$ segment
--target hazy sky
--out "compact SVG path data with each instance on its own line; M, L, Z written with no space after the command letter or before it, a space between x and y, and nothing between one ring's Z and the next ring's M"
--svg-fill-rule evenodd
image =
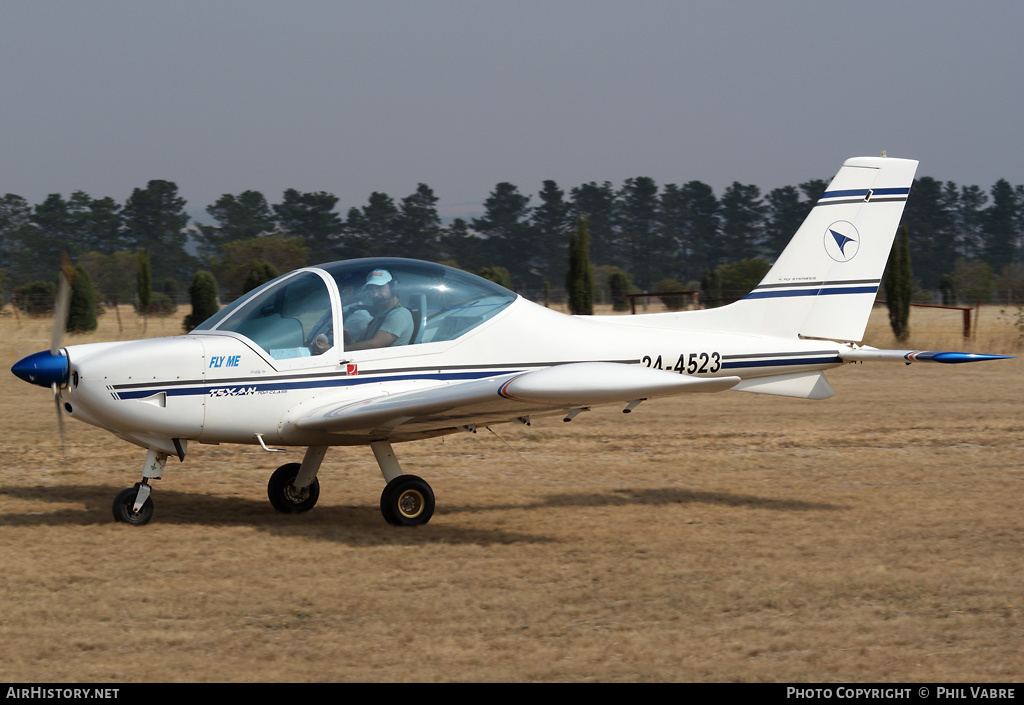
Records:
M286 188L335 193L342 215L380 190L398 201L424 182L435 190L443 216L476 214L497 182L508 181L535 197L546 178L567 190L588 181L620 183L628 177L650 176L659 184L704 180L719 194L733 181L756 184L763 190L833 175L845 157L880 153L921 160L918 174L988 188L998 179L1024 184L1024 40L1024 3L920 0L837 2L525 0L192 1L0 0L0 193L16 193L37 204L50 193L81 191L122 201L152 178L174 181L195 215L223 194L258 189L273 204Z

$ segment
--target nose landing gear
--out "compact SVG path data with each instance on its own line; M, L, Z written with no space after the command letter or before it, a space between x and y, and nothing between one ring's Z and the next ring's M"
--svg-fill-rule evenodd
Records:
M290 463L281 466L273 473L268 483L268 498L275 509L284 513L300 513L308 511L313 508L317 501L320 493L319 482L316 475L327 451L327 446L309 446L306 451L302 463Z
M153 502L149 495L149 484L143 483L135 483L134 487L123 490L116 496L112 506L114 520L137 526L145 525L152 519L154 508ZM137 501L144 494L140 505L136 507Z
M167 453L149 449L143 468L143 480L132 487L122 491L116 496L112 506L113 517L116 521L138 526L147 524L152 518L154 511L153 501L150 497L151 487L148 480L161 478L168 457Z
M301 466L298 462L280 466L272 475L268 483L268 496L271 503L276 510L285 513L299 513L309 511L317 502L319 495L319 483L317 478L313 478L312 483L302 488L297 487L295 482Z

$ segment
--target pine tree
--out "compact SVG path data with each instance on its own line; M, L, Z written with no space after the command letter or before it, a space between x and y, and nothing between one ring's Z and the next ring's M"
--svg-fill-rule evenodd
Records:
M186 200L178 196L178 189L175 183L161 180L150 180L146 189L135 189L122 210L122 216L124 228L123 236L133 249L147 251L150 257L160 263L161 271L176 277L184 277L193 268L194 259L186 250L188 235L186 228L190 217L185 211Z
M262 193L248 189L237 196L225 194L214 204L206 207L206 212L216 221L217 225L197 225L199 233L198 240L198 251L207 259L221 255L223 245L232 241L251 239L273 233L277 226L277 218Z
M531 222L535 229L537 248L537 257L531 258L530 265L543 273L545 286L553 279L560 279L566 268L566 233L571 227L570 205L564 198L564 193L553 180L544 180L542 190L538 193L541 203L532 211Z
M506 181L496 185L484 203L485 212L483 218L474 218L471 222L472 229L481 237L480 243L484 260L508 268L516 287L539 285L542 281L530 271L530 259L537 250L535 232L529 221L532 210L528 205L530 197L520 194L516 186Z
M335 249L344 227L341 219L334 209L338 201L338 197L324 191L304 193L291 188L284 192L282 202L272 206L281 229L279 234L301 238L309 251L309 257L314 262L326 262L335 259Z
M663 232L659 225L659 209L658 186L650 177L627 178L617 195L616 206L616 216L624 247L625 260L623 264L634 276L641 287L648 289L654 284L665 263L674 259L667 249Z

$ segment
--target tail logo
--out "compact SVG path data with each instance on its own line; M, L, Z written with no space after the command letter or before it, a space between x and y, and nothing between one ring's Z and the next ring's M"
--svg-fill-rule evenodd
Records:
M828 255L837 262L846 262L852 260L859 250L860 238L858 231L853 224L847 221L837 221L827 227L824 237L824 247Z

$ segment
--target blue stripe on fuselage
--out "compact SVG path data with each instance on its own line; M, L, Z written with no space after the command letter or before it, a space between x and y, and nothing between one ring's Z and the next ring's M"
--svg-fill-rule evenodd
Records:
M808 365L830 364L840 362L840 358L836 356L827 357L809 358L797 360L789 359L777 359L750 361L724 361L722 365L722 369L765 367Z
M272 381L261 382L250 380L221 384L212 383L204 386L159 388L154 387L133 391L117 391L118 397L123 400L127 400L144 398L163 392L170 396L206 395L216 389L244 388L259 392L339 387L382 382L426 379L433 380L457 380L478 379L506 374L522 370L510 369L502 371L491 370L466 372L453 372L430 374L423 373L387 376L354 376L315 380L285 381L276 382Z

